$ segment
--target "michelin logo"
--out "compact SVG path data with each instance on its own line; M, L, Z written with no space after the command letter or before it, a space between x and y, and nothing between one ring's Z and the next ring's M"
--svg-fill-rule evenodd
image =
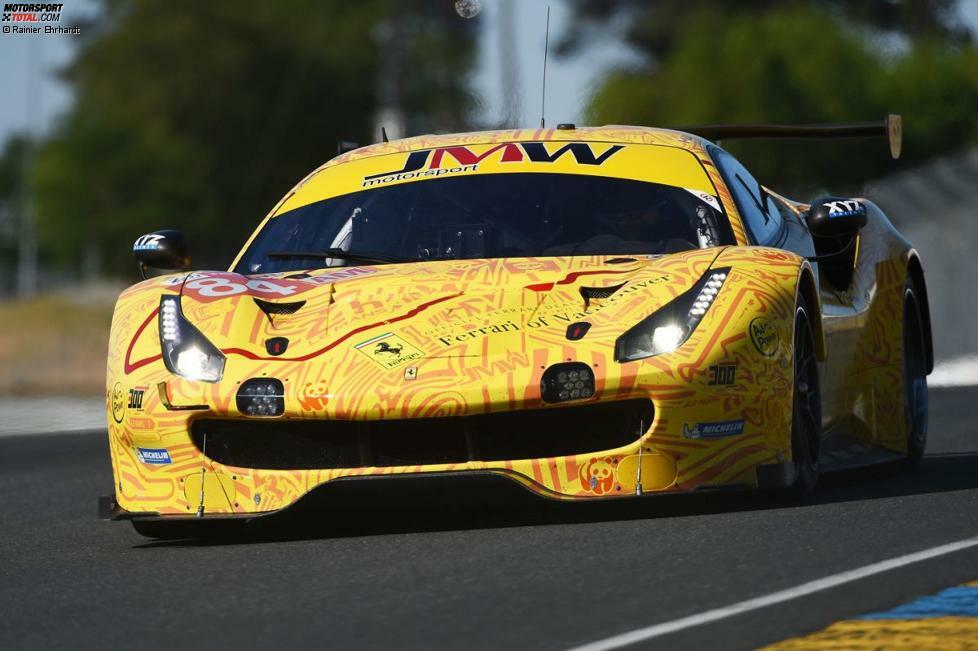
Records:
M167 449L136 448L138 459L144 463L154 465L165 465L173 463Z
M734 420L703 423L695 423L691 428L689 424L683 424L683 434L684 438L693 439L718 438L740 435L744 430L744 420Z

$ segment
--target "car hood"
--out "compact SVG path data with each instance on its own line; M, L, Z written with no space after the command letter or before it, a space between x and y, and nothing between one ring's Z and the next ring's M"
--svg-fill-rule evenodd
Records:
M412 347L424 356L469 355L475 343L481 354L505 354L515 343L565 344L568 325L584 320L590 324L588 339L615 339L628 327L690 287L707 269L720 251L712 249L649 258L617 256L444 261L368 267L351 267L298 274L292 273L246 277L231 273L200 273L187 280L182 289L184 313L219 347L235 349L246 356L271 357L265 343L271 336L288 338L288 349L277 358L301 358L344 345L354 347L390 332L397 337L379 350Z
M335 367L371 361L376 371L393 370L411 361L432 358L465 358L464 364L491 367L500 359L541 354L569 355L572 323L587 323L582 341L591 354L610 361L615 341L623 332L690 287L704 274L722 250L717 248L659 256L597 256L461 260L343 268L249 276L226 272L197 272L150 281L158 292L180 292L184 316L227 356L229 365L249 360L264 365L286 362L321 363ZM140 348L154 345L146 340Z

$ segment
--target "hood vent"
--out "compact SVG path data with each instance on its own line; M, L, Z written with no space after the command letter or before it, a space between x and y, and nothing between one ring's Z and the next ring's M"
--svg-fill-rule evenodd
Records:
M584 286L580 287L580 291L585 303L585 309L588 308L592 300L598 300L607 299L627 283L621 283L617 285L605 287L588 287Z
M286 303L274 303L253 297L255 303L266 315L271 320L278 315L290 315L295 313L305 305L306 301L301 301Z

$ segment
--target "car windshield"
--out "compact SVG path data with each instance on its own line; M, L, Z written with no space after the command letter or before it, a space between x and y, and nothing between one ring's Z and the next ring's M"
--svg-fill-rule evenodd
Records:
M704 193L648 182L587 175L537 173L511 173L471 175L386 186L333 197L291 210L269 220L242 257L235 271L247 274L280 272L325 267L433 260L587 255L661 254L734 243L730 227L717 199Z

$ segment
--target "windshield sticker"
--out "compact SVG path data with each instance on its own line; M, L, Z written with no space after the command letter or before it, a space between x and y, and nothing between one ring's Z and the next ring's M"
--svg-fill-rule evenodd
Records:
M420 177L430 177L476 171L482 161L499 152L499 163L553 163L568 154L580 165L600 166L625 145L611 145L596 155L591 143L578 142L565 144L551 152L543 142L523 142L518 143L505 143L495 146L480 154L472 151L469 147L462 145L415 151L409 153L402 168L363 177L362 187L368 187Z
M682 188L713 208L718 212L722 212L721 206L717 197L713 195L697 190L689 188Z
M408 184L432 185L424 182L450 178L463 180L486 175L531 173L577 177L594 177L594 184L610 183L617 180L646 182L673 188L683 194L682 188L705 193L715 200L704 198L703 205L721 206L715 186L704 168L703 160L692 151L669 144L627 143L599 141L561 140L467 142L457 142L439 138L436 145L427 140L420 150L394 152L336 161L321 168L283 201L275 211L276 216L325 200L366 190L385 189ZM552 196L548 189L550 179L542 179L538 191L542 197Z

